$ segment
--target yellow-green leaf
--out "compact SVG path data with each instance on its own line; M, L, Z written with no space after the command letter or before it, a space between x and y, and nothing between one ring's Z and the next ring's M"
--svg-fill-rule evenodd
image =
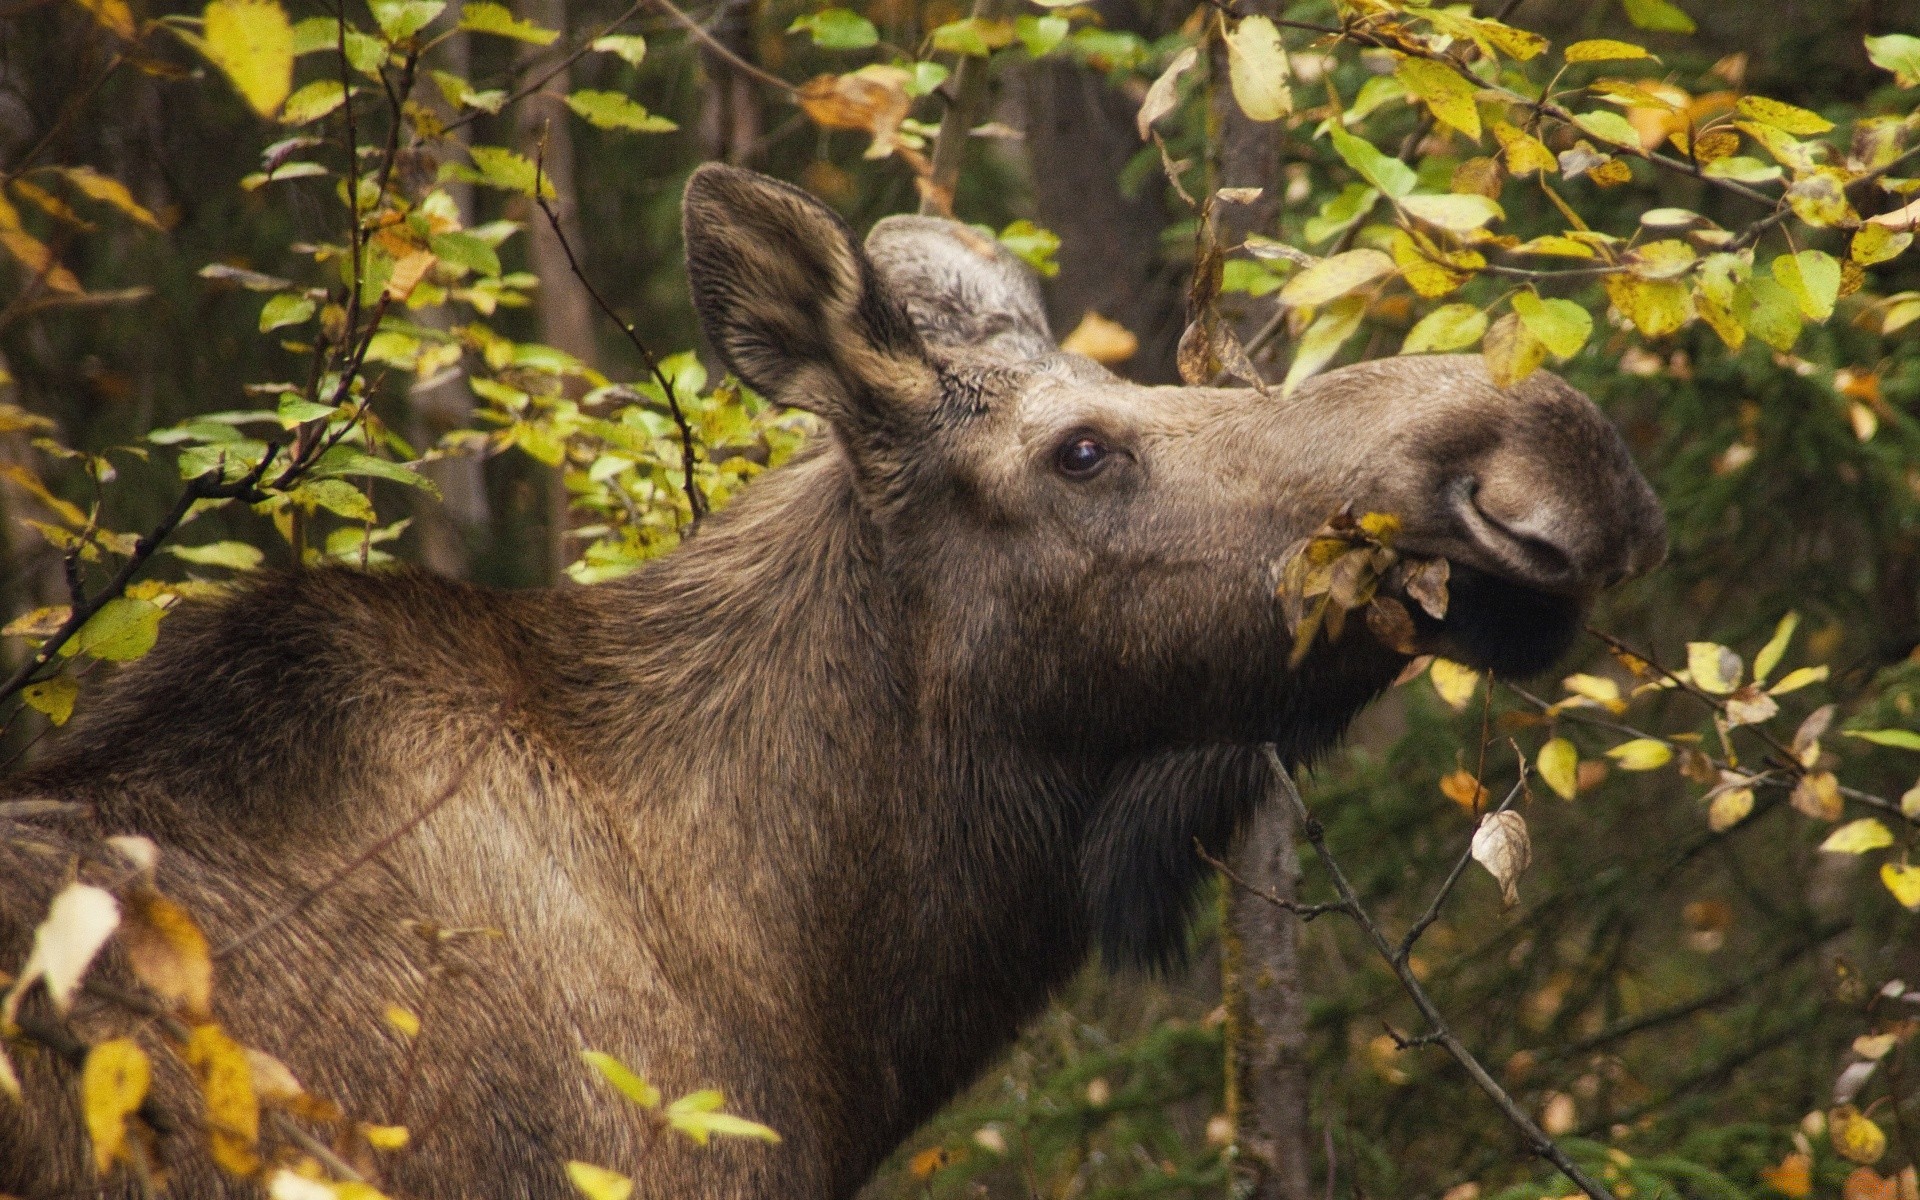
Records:
M1379 250L1357 249L1315 262L1289 280L1280 292L1280 300L1289 306L1317 308L1393 272L1396 268L1390 256Z
M1585 131L1606 142L1638 150L1641 146L1640 136L1626 117L1616 112L1601 110L1588 113L1576 114L1574 118L1576 124Z
M1920 867L1890 863L1882 864L1880 874L1883 884L1899 903L1911 910L1920 910Z
M1500 388L1512 387L1527 377L1543 363L1547 354L1547 348L1516 315L1510 313L1494 322L1484 335L1482 354L1493 383Z
M1564 52L1565 62L1574 63L1649 58L1655 57L1643 47L1632 43L1608 39L1590 39L1570 44Z
M625 95L616 92L582 89L567 95L566 102L575 113L597 127L604 129L617 129L638 132L670 132L679 128L675 122L652 114L643 106Z
M1820 849L1824 851L1857 855L1893 844L1894 837L1884 824L1875 818L1869 817L1852 821L1835 829L1821 844Z
M781 1141L780 1135L768 1126L720 1111L724 1101L721 1093L714 1089L702 1089L674 1101L663 1110L668 1125L697 1144L705 1145L713 1135L754 1138L776 1144Z
M640 66L646 56L647 44L645 38L638 35L608 35L596 39L591 44L591 49L614 54L635 67Z
M1718 792L1709 801L1708 816L1709 828L1714 832L1721 832L1736 825L1750 814L1754 806L1755 797L1751 788L1737 787Z
M1613 274L1605 277L1605 288L1612 305L1646 337L1655 338L1667 335L1683 327L1693 316L1692 292L1683 281L1669 279L1653 280L1639 278L1630 274Z
M543 27L531 21L515 18L507 6L487 0L470 0L462 8L459 27L465 30L509 38L542 46L549 45L559 37L559 31Z
M1747 283L1748 309L1741 318L1744 326L1751 334L1773 348L1784 353L1793 347L1803 327L1803 317L1800 303L1795 294L1770 274L1754 274Z
M1815 321L1825 321L1833 312L1842 276L1841 266L1831 255L1819 250L1804 250L1794 254L1777 256L1772 262L1771 271L1775 279L1788 291L1805 317Z
M116 1162L127 1157L127 1121L145 1099L151 1079L150 1060L138 1044L129 1038L117 1038L97 1043L88 1052L80 1075L82 1107L97 1172L104 1176Z
M1920 87L1920 37L1904 34L1890 34L1879 37L1865 37L1864 42L1870 59L1874 64L1895 74L1897 85L1903 88Z
M582 1052L582 1058L609 1082L630 1099L645 1109L656 1109L662 1100L658 1089L633 1072L616 1058L601 1051L588 1050Z
M150 601L120 597L109 601L85 623L63 650L65 654L82 653L94 658L111 661L131 661L144 656L155 644L164 610Z
M233 1175L250 1175L260 1165L254 1151L258 1141L259 1105L253 1086L251 1065L242 1046L214 1024L201 1024L192 1029L184 1057L193 1070L201 1092L207 1120L208 1147L216 1163Z
M1428 105L1435 119L1477 141L1481 133L1481 124L1476 101L1476 88L1451 68L1432 59L1409 57L1401 60L1394 73L1409 93Z
M1824 664L1799 668L1789 673L1777 684L1768 690L1770 695L1779 696L1795 691L1814 683L1826 680L1829 674L1829 667Z
M279 116L282 123L290 125L303 125L324 117L342 106L346 100L346 90L338 79L324 79L302 86L289 97Z
M294 294L279 294L269 298L263 307L258 322L259 331L263 333L279 328L304 322L316 312L316 303L311 297Z
M445 0L369 0L369 7L383 35L392 43L404 42L410 39L440 14L445 9Z
M1592 329L1592 318L1584 308L1572 301L1558 298L1542 299L1531 291L1521 291L1514 294L1511 303L1514 311L1530 332L1557 358L1563 361L1573 356L1586 344Z
M1464 349L1480 339L1488 326L1487 315L1475 305L1455 303L1441 306L1425 316L1409 331L1401 349L1400 354L1443 353Z
M130 190L118 180L85 166L55 168L68 183L90 199L110 205L140 223L160 231L165 227L152 212L135 200Z
M1478 688L1480 677L1478 672L1454 661L1443 658L1435 658L1429 669L1429 677L1436 691L1443 701L1457 711L1463 711L1471 701Z
M1685 34L1694 33L1696 26L1691 17L1683 10L1668 0L1623 0L1623 7L1631 22L1639 28L1651 31Z
M367 1125L362 1127L362 1132L369 1145L377 1149L392 1151L404 1148L410 1142L410 1132L407 1127L395 1125Z
M1882 746L1920 751L1920 732L1903 729L1875 729L1871 730L1847 730L1842 732L1847 736Z
M1745 96L1738 100L1736 107L1739 115L1796 136L1811 136L1830 131L1834 127L1832 122L1812 111L1790 104L1760 96Z
M1295 354L1283 383L1283 393L1289 393L1297 384L1320 370L1337 354L1341 346L1359 328L1366 309L1366 298L1361 296L1347 296L1327 304L1299 339Z
M262 116L272 116L290 93L294 57L292 27L278 0L210 0L203 13L202 45L208 58L221 68L251 107Z
M410 1010L398 1004L389 1004L384 1009L383 1018L389 1026L409 1039L418 1036L421 1028L419 1018Z
M1417 175L1410 166L1384 153L1365 139L1350 133L1336 122L1329 127L1328 136L1335 150L1345 162L1371 185L1392 199L1401 199L1411 194L1417 185Z
M1843 1157L1858 1164L1869 1165L1879 1160L1885 1153L1888 1139L1878 1125L1851 1104L1836 1107L1828 1112L1828 1131L1833 1148Z
M1790 611L1781 618L1769 640L1757 654L1753 663L1753 682L1764 685L1783 656L1799 623L1800 617L1797 611Z
M1616 760L1622 769L1637 771L1653 770L1665 765L1672 759L1672 750L1666 743L1650 738L1637 738L1613 747L1606 752L1608 756Z
M1556 794L1567 800L1574 800L1578 786L1578 750L1571 741L1563 737L1554 737L1544 744L1537 755L1536 764L1540 776Z
M22 698L28 706L46 715L54 726L64 725L71 715L78 695L78 684L72 679L63 675L25 686L22 691Z
M589 1200L627 1200L635 1187L631 1179L614 1171L576 1160L570 1160L566 1166L569 1178L579 1192Z
M1481 228L1496 219L1504 219L1504 211L1498 203L1482 194L1419 194L1406 196L1399 202L1402 208L1419 219L1452 232L1468 232Z
M1230 85L1236 101L1249 118L1261 122L1276 120L1292 111L1292 97L1288 86L1289 64L1276 25L1266 16L1255 15L1244 18L1226 38Z
M1882 225L1870 223L1863 224L1853 235L1849 247L1849 258L1863 266L1870 266L1896 258L1913 243L1914 235L1910 232L1895 232Z
M1501 145L1506 166L1509 172L1517 177L1540 171L1554 172L1558 170L1558 158L1539 139L1504 121L1495 121L1493 128L1496 139ZM1593 257L1591 249L1583 247L1586 257Z

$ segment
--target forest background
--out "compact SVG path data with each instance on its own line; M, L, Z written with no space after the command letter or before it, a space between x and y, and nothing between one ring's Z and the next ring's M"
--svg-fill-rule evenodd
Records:
M1063 0L639 3L215 0L201 9L100 0L15 0L0 12L0 762L22 762L117 663L149 649L170 605L267 565L409 562L494 585L588 584L637 568L804 437L809 419L769 408L698 358L678 242L679 192L695 164L721 158L797 182L862 227L892 211L951 212L1035 264L1066 343L1145 383L1234 379L1277 389L1341 362L1425 349L1482 353L1503 381L1551 365L1615 417L1667 506L1674 548L1666 567L1608 597L1563 680L1511 687L1424 660L1303 783L1315 822L1283 802L1239 850L1185 969L1159 978L1090 969L1000 1065L896 1157L869 1196L1407 1196L1920 1196L1917 955L1920 680L1920 281L1913 278L1920 9L1909 3L1609 4ZM1402 620L1370 585L1389 526L1333 522L1290 584L1306 641L1354 620L1389 638Z

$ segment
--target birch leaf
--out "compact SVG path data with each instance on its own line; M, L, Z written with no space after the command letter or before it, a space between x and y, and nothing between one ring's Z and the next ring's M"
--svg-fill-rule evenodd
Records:
M1823 851L1858 855L1893 844L1893 836L1884 824L1875 818L1867 817L1850 822L1835 829L1822 843L1819 848Z
M1569 801L1574 799L1578 789L1578 751L1571 741L1563 737L1555 737L1544 744L1537 755L1536 764L1540 776L1556 794Z
M1231 89L1242 111L1250 118L1259 122L1274 121L1292 111L1292 97L1288 86L1289 64L1278 30L1270 18L1256 15L1244 18L1226 38Z
M1505 810L1485 815L1472 837L1471 849L1472 857L1492 874L1501 887L1503 906L1510 908L1518 901L1517 882L1530 863L1531 852L1529 833L1524 819L1517 811Z
M57 1012L64 1016L70 1009L74 993L98 952L121 922L119 901L102 888L76 882L68 885L52 900L47 917L36 929L31 953L0 1009L0 1024L11 1024L25 989L37 980L43 982Z
M292 26L278 0L210 0L203 13L202 45L208 58L225 73L248 104L261 116L272 116L290 93L294 58Z

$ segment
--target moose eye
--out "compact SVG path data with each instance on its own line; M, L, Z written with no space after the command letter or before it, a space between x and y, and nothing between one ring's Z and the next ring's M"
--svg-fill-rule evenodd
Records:
M1109 456L1110 452L1106 446L1093 437L1081 436L1069 440L1060 447L1055 456L1056 465L1060 472L1070 478L1087 478L1099 469Z

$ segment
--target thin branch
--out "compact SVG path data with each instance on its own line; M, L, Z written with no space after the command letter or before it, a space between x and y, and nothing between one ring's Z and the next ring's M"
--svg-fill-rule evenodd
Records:
M632 324L624 320L590 280L579 262L556 213L543 194L544 139L536 158L533 197L546 219L566 258L572 272L600 309L624 334L663 391L670 413L680 437L683 487L695 525L708 511L707 501L695 477L695 444L693 432L680 403L673 383L664 373L657 358L640 338Z
M1226 863L1209 854L1196 836L1194 843L1197 856L1217 870L1234 885L1269 904L1298 916L1303 921L1310 921L1329 913L1353 914L1352 909L1344 902L1306 904L1284 898L1247 880L1236 872Z
M1462 853L1423 914L1410 926L1394 951L1394 963L1398 966L1407 963L1418 940L1437 920L1452 891L1473 860L1470 843L1468 848ZM1525 790L1525 773L1523 768L1521 776L1499 806L1492 812L1504 812L1513 806Z
M800 89L741 58L669 0L642 0L642 3L650 3L664 11L687 30L696 40L735 69L767 85L782 91L790 97L797 97Z
M1367 935L1380 957L1386 961L1429 1026L1431 1040L1445 1049L1501 1111L1509 1123L1521 1134L1531 1152L1550 1163L1593 1200L1616 1200L1612 1192L1577 1165L1514 1100L1458 1038L1404 958L1399 957L1378 924L1368 914L1326 842L1325 831L1301 797L1277 751L1269 744L1262 748L1277 785L1293 807L1305 835L1334 883L1337 892Z
M929 156L930 172L922 187L920 215L952 216L954 197L971 128L985 101L989 74L989 58L962 54L951 84L951 99L942 117L939 133ZM999 15L1000 0L975 0L971 15L976 22Z
M500 104L497 111L501 111L537 92L553 79L565 71L592 49L594 42L611 33L637 14L649 0L637 1L618 17L587 37L575 48L544 73L512 93ZM486 110L477 109L448 122L443 128L443 133L449 133L485 116L494 115Z

